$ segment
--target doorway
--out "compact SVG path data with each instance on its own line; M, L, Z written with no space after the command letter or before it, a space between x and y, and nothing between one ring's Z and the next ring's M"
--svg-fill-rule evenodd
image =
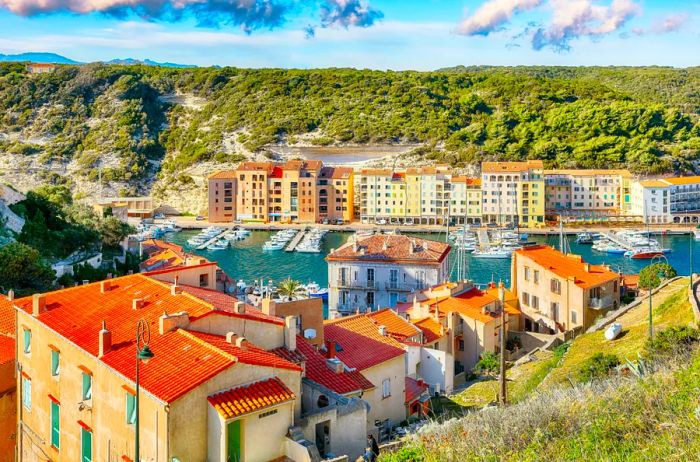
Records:
M317 449L322 457L331 452L330 437L330 421L326 421L316 424L315 440Z
M237 420L227 424L227 462L238 462L242 460L241 454L242 444L241 439L242 441L241 420Z

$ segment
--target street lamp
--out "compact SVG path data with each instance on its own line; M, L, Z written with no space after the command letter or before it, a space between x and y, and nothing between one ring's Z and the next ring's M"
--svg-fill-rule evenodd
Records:
M150 331L148 323L142 319L137 322L136 337L136 358L135 381L135 392L136 390L135 400L135 462L140 462L140 448L139 425L139 364L142 360L146 365L149 360L153 358L154 354L149 346L150 338Z
M650 285L649 290L649 338L651 339L653 336L653 323L652 316L653 318L652 299L652 288ZM652 258L650 263L650 267L657 263L661 262L663 259L668 266L669 262L665 255L661 254L660 255L656 255Z

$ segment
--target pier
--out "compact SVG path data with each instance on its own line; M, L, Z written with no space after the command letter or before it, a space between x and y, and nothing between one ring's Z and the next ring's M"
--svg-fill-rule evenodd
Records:
M204 250L210 245L220 239L225 237L233 232L233 231L234 230L230 229L228 230L224 230L201 245L195 248L197 250Z
M285 249L285 252L290 252L294 251L297 246L302 240L306 235L308 233L305 231L300 231L293 238Z
M627 242L627 241L616 236L611 232L609 231L608 231L600 233L607 239L621 247L629 251L635 250L634 249L634 247Z
M480 249L483 250L488 250L490 247L490 239L488 234L488 230L483 228L478 230L477 235Z

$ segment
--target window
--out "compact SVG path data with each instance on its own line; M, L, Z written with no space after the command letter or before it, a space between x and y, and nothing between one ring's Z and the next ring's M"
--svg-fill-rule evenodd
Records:
M560 306L558 302L551 302L551 316L554 321L557 322L559 321L559 306Z
M200 274L199 277L199 287L208 287L209 285L208 274Z
M383 380L382 385L382 398L386 398L391 396L391 382L389 378Z
M136 416L135 395L128 392L126 392L126 423L130 425L135 424Z
M524 266L524 279L525 281L529 281L530 277L530 268L526 266L525 268Z
M551 292L558 294L561 294L561 281L560 281L557 279L552 279L551 282Z
M92 376L84 371L82 374L82 400L90 400L92 397Z
M52 447L59 449L60 447L60 405L53 400L51 400L50 409L51 421L51 425L50 442Z
M571 311L571 322L574 324L578 323L577 322L577 312L575 311Z
M524 305L529 306L530 304L530 296L528 293L524 292L523 291L522 297L522 301Z
M533 279L535 284L538 284L539 282L539 276L540 272L538 270L534 270L534 277Z
M24 406L27 410L31 410L32 405L31 394L32 383L30 378L26 377L22 377L22 402Z
M459 342L458 347L459 351L464 351L465 344L463 339L460 339Z
M92 462L92 432L86 429L81 427L81 462Z
M27 354L31 353L31 331L27 328L23 329L23 351L26 355Z
M55 377L59 375L60 371L60 355L59 351L51 349L51 375Z
M535 309L539 309L539 298L536 296L532 296L532 307Z

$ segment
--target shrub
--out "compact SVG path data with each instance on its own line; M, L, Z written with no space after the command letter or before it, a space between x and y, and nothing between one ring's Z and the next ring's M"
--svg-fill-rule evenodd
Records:
M499 361L500 357L494 353L486 352L487 353L482 353L481 358L474 368L474 371L479 374L484 374L491 375L495 374L498 370L500 365Z
M423 462L425 459L421 450L414 446L402 446L398 451L384 453L380 455L380 460L383 462Z
M652 353L663 353L665 354L677 352L684 349L700 340L700 330L689 326L672 326L655 334L652 339L648 339L645 346L645 351L648 355Z
M615 355L598 352L586 360L582 365L578 373L578 377L581 382L587 382L597 378L605 377L609 375L611 370L620 365L620 359Z
M661 278L667 279L675 277L677 273L673 267L666 263L654 263L642 269L639 274L639 287L643 289L653 289L657 287L661 284Z

